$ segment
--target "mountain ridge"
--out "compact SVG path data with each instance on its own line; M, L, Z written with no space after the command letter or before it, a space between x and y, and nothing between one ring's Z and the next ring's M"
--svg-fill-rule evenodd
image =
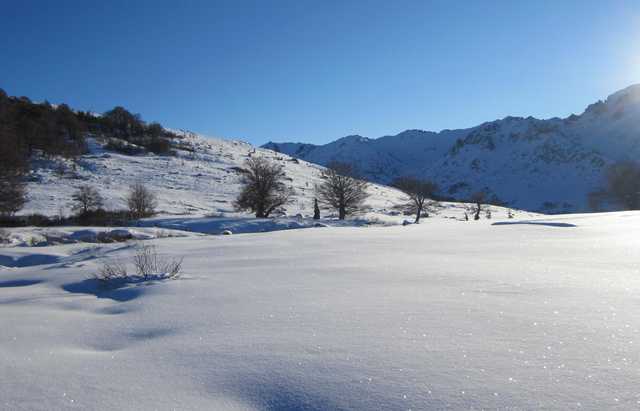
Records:
M406 175L431 179L439 185L443 194L459 199L468 198L474 191L484 191L488 196L514 207L550 213L591 211L587 194L604 186L604 170L615 162L635 158L640 155L640 84L634 84L588 106L581 114L543 119L509 116L463 129L446 129L438 132L410 129L397 134L373 138L352 135L321 145L302 143L267 143L263 147L324 166L333 160L354 163L364 176L376 182L387 184L395 178ZM604 207L616 208L611 204Z

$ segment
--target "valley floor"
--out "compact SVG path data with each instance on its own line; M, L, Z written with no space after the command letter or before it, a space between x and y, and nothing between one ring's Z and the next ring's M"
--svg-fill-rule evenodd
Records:
M383 227L333 227L226 236L190 236L147 239L163 254L184 257L184 273L179 279L135 284L106 291L89 278L107 258L124 260L133 256L133 243L97 244L76 243L44 247L0 247L0 272L0 409L149 410L153 409L280 410L374 409L397 410L506 408L511 409L629 409L639 406L638 368L640 359L640 262L638 257L640 212L535 217L531 220L486 220L467 222L432 218L419 225Z

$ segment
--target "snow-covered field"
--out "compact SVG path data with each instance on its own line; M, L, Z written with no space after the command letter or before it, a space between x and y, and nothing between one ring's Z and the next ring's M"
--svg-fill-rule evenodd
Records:
M164 254L184 257L184 274L177 280L134 284L116 289L101 289L90 277L107 258L124 260L132 256L135 243L97 244L78 243L41 247L0 247L1 260L13 267L0 267L0 408L10 410L92 409L145 410L317 410L340 409L377 410L472 409L636 409L640 404L638 377L640 315L640 265L637 257L640 212L491 220L464 222L446 218L427 219L419 226L332 227L242 235L165 237L146 240Z

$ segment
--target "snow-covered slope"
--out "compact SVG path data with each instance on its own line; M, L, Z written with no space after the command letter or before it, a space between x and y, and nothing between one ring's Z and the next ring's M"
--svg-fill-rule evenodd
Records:
M233 214L233 201L240 190L238 170L242 167L249 156L265 156L283 165L288 179L295 192L294 200L285 208L289 215L304 214L313 214L313 196L314 186L319 180L321 167L265 149L257 148L245 142L203 137L192 133L185 133L179 144L188 150L179 150L176 156L138 155L132 156L106 150L102 144L93 139L89 141L90 153L80 157L76 164L58 159L52 160L37 160L34 169L28 179L28 203L21 213L38 213L47 215L70 214L71 196L80 185L88 184L97 188L105 199L107 208L116 209L124 207L124 198L130 184L141 181L158 196L160 215L178 214L207 215ZM400 201L401 195L398 191L384 186L374 185L370 189L371 197L367 203L375 211L385 211Z
M150 240L161 253L184 258L184 275L180 279L101 289L89 278L107 258L124 260L132 257L133 244L69 245L32 248L23 247L1 248L0 273L0 410L462 410L501 409L508 410L637 409L640 400L638 382L640 319L637 302L640 279L636 258L639 242L640 212L559 216L536 221L466 222L432 218L420 226L373 228L332 228L234 236L195 236Z
M526 118L510 117L462 130L446 130L436 133L417 130L408 130L397 135L371 139L359 136L350 136L322 146L291 143L269 143L264 146L308 161L324 165L333 160L354 162L365 175L384 184L399 176L410 175L432 179L440 185L444 194L459 198L466 198L473 192L483 190L514 207L555 213L588 209L587 194L603 186L603 171L607 165L620 160L638 158L640 154L640 85L633 85L610 96L603 102L598 102L588 107L583 114L561 119L540 120L530 117Z

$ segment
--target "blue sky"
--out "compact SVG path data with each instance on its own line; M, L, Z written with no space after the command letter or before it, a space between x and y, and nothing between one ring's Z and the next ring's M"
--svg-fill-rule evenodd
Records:
M238 138L260 145L270 140L324 143L349 134L377 137L413 128L432 130L467 127L509 115L549 117L580 113L587 105L640 80L640 1L486 1L241 1L61 1L3 1L0 17L0 87L8 93L100 112L121 104L147 120L216 136Z

